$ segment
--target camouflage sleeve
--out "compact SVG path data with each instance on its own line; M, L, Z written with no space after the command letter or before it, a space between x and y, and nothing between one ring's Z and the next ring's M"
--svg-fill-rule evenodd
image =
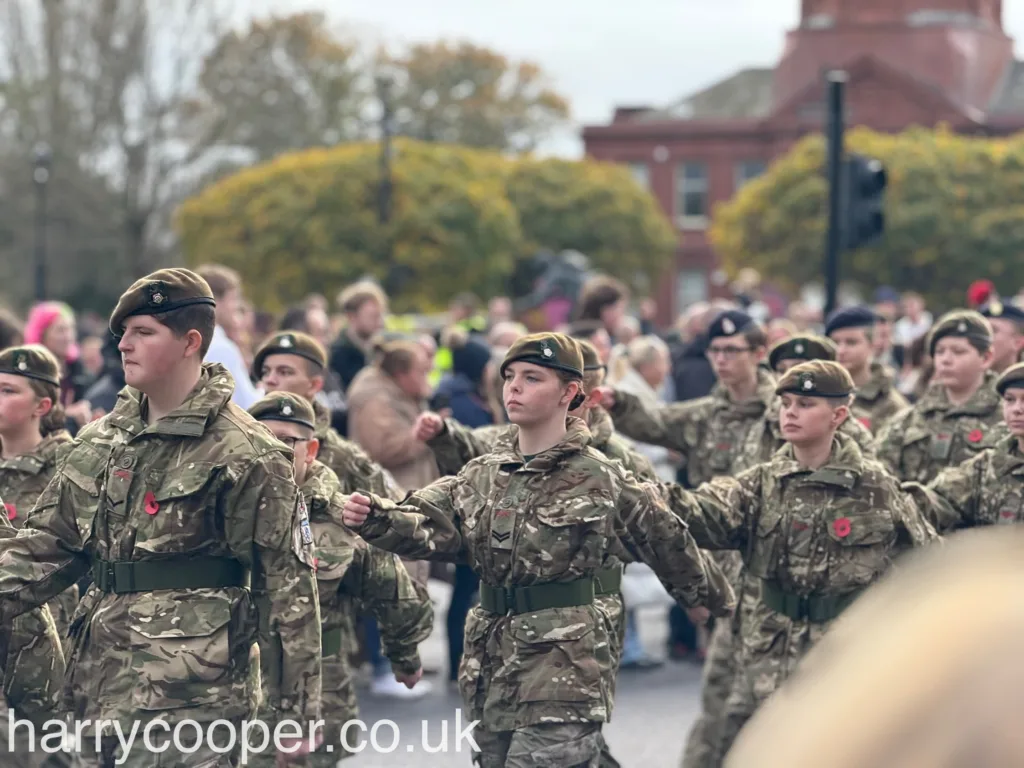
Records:
M945 469L926 486L915 482L904 483L901 489L911 497L916 506L939 532L945 534L967 525L976 520L983 489L984 464L985 454L983 453L962 464Z
M613 419L616 431L635 441L664 447L682 454L684 459L697 442L695 431L696 422L691 418L696 401L690 401L663 405L653 410L647 408L641 399L631 393L615 390L615 405L609 412Z
M897 524L897 548L900 552L925 546L939 540L940 536L926 515L911 496L900 493L897 485L894 489L894 517Z
M314 577L312 537L305 504L292 478L292 467L282 454L268 454L253 464L247 475L225 501L224 508L226 533L240 559L253 561L251 586L260 614L260 651L270 705L282 719L305 721L318 719L321 678L321 624L318 594Z
M876 454L876 448L875 439L873 435L862 423L851 416L842 424L839 431L854 440L864 455L870 458L874 458Z
M63 471L58 471L40 496L25 522L25 526L16 536L0 540L0 623L6 623L15 617L43 605L73 585L89 571L90 563L76 517L76 504L98 503L98 480L79 480L79 484L95 486L95 497L76 485L74 494L67 490L68 481Z
M391 473L375 462L364 452L353 445L356 451L353 457L353 470L356 486L378 496L396 501L400 501L405 496L405 492L397 483Z
M898 479L903 479L902 466L903 436L906 422L912 411L908 409L893 417L880 431L875 441L875 457L884 464L889 471Z
M734 478L722 476L703 484L693 491L688 491L676 484L660 484L661 491L670 508L687 522L694 537L701 547L712 550L746 550L749 535L750 521L759 509L760 470L757 466Z
M449 418L444 420L444 428L440 434L428 442L442 475L457 475L465 465L474 459L491 452L498 434L493 428L471 429L453 419Z
M430 598L425 589L413 580L398 556L371 545L357 551L362 556L358 568L351 568L346 575L345 585L377 619L385 653L396 673L414 674L421 666L418 645L430 636L433 626L434 612Z
M445 477L410 495L400 504L371 495L371 512L357 532L370 544L411 559L450 562L465 562L465 554L453 492L461 481L459 477Z
M626 446L624 452L623 465L639 479L646 482L657 482L659 478L653 465L647 457L630 447Z
M618 497L617 537L633 560L645 563L651 567L676 601L688 607L706 606L715 616L727 616L735 609L736 597L726 579L717 570L718 566L701 553L685 522L671 512L654 483L639 485L625 479Z

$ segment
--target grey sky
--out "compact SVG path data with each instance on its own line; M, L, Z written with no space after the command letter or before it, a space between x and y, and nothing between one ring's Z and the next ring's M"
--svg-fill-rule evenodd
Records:
M582 124L607 122L615 105L663 104L698 89L744 66L770 66L782 53L785 31L795 25L799 15L799 0L519 0L512 4L489 0L249 0L253 11L285 13L304 8L327 9L332 19L353 29L360 37L403 43L459 37L487 45L513 57L533 59L549 74L557 90L570 98L575 126L549 143L548 151L574 156L583 152L577 129ZM1013 37L1024 36L1024 0L1006 2L1006 28Z

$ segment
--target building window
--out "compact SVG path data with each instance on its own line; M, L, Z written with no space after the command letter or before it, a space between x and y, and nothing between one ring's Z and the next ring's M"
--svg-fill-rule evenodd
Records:
M689 162L678 164L676 171L676 216L678 225L684 229L703 229L707 226L708 206L708 173L706 163Z
M683 269L678 272L676 282L676 300L677 314L680 314L693 304L708 300L708 278L705 271L697 269Z
M629 169L637 183L645 189L649 189L650 185L650 173L649 166L646 162L640 161L628 162Z
M762 161L756 159L751 161L742 161L736 164L736 172L735 187L737 191L743 187L747 182L763 174L766 169L766 164Z

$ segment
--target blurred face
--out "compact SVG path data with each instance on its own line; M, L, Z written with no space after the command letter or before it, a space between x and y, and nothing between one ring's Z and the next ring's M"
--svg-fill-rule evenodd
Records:
M668 353L659 349L653 360L639 367L638 371L645 380L653 389L658 390L664 384L665 380L671 371L671 361Z
M1016 362L1024 342L1024 337L1014 322L1001 318L991 318L990 322L993 329L993 367L999 370L1004 370Z
M784 439L796 446L817 445L830 438L848 416L848 409L847 405L836 406L836 402L825 398L803 396L784 392L781 397L780 425Z
M835 331L831 337L837 348L838 362L850 372L861 372L868 368L873 358L873 350L872 345L868 338L868 332L863 328L848 328Z
M373 336L384 328L384 315L382 305L375 299L369 299L362 304L357 311L348 315L348 325L355 334L361 338L368 339Z
M416 352L410 369L395 376L394 381L405 394L414 399L419 400L429 397L432 390L428 379L433 366L432 359L421 349Z
M891 348L892 342L892 329L894 317L880 315L874 326L874 333L873 348L876 354L883 354Z
M83 364L88 371L94 375L98 374L102 370L104 361L102 351L103 341L95 337L91 337L82 342L81 348Z
M39 398L32 390L28 381L25 377L8 374L0 374L0 436L7 434L15 435L23 432L34 420L41 419L51 408L53 404L49 398Z
M499 297L491 300L489 304L489 315L492 324L511 320L513 307L510 299L506 297Z
M61 361L66 360L68 352L75 341L75 327L72 320L60 315L47 329L42 338L42 344L54 354Z
M282 421L264 420L263 424L272 431L277 438L293 451L293 466L296 484L301 486L305 481L310 467L318 453L319 443L312 435L310 430L302 425Z
M265 392L281 391L293 394L310 400L323 388L323 377L310 375L310 365L304 358L288 354L271 354L263 360L260 382Z
M602 364L608 364L613 349L610 334L604 329L598 329L588 340L593 344L597 351Z
M237 290L231 290L216 300L216 321L228 335L238 332L244 328L243 306L241 293Z
M784 341L792 336L790 329L784 325L775 323L769 325L767 330L769 347Z
M977 387L986 369L992 364L992 351L982 354L963 337L944 337L939 340L935 347L934 363L935 369L934 381L954 392L965 392Z
M560 413L565 411L580 388L575 384L564 385L554 371L530 363L519 361L506 366L503 389L503 401L511 423L526 427L548 423Z
M919 297L913 296L904 297L903 303L904 313L914 319L918 317L923 311L924 307L923 302Z
M619 327L626 314L627 306L627 301L623 298L612 304L605 307L601 310L601 320L605 327L614 329Z
M308 310L306 314L306 324L308 333L326 348L330 345L331 333L331 327L330 320L326 312L321 308L315 307Z
M755 349L750 346L745 337L739 335L728 338L719 337L712 340L708 347L707 356L717 377L727 386L744 382L755 376L758 363L763 353L763 349Z
M160 391L169 379L174 378L188 358L198 356L202 339L197 331L191 330L181 338L177 338L170 329L150 316L134 316L126 320L123 335L117 347L121 353L126 383L144 393Z
M1024 438L1024 388L1016 387L1009 387L1003 397L1003 419L1012 435L1018 438Z

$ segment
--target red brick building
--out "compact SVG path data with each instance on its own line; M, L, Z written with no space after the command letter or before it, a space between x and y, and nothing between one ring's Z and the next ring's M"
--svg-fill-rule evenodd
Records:
M827 69L840 68L849 72L846 105L848 125L897 132L913 125L933 126L945 122L955 131L984 135L1007 134L1024 128L1024 63L1014 59L1013 40L1003 31L1002 0L802 0L800 25L788 33L783 55L773 68L744 70L664 108L618 107L611 124L585 127L583 136L588 156L629 164L640 182L650 187L680 232L675 271L661 283L659 302L666 321L694 301L721 294L728 288L711 284L717 259L705 235L715 203L728 200L745 181L759 174L803 135L823 130L825 115L823 76Z

